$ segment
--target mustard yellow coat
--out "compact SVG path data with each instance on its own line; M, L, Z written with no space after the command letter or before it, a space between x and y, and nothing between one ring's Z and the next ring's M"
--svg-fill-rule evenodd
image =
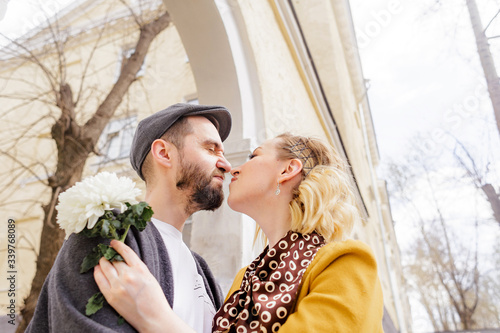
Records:
M294 308L284 325L280 328L279 333L316 332L330 332L377 333L382 332L383 302L382 290L377 272L377 264L371 251L367 245L358 240L345 240L347 241L329 243L319 250L304 274ZM238 273L227 296L239 289L246 268L242 268Z

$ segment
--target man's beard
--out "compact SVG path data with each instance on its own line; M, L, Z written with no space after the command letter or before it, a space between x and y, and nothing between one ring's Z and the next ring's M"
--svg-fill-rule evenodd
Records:
M176 185L178 189L191 191L186 207L186 211L190 214L200 210L208 210L212 211L220 207L224 199L224 194L221 186L216 186L210 185L214 176L219 175L224 176L223 172L218 169L209 175L200 166L193 163L185 163L181 159L181 172Z

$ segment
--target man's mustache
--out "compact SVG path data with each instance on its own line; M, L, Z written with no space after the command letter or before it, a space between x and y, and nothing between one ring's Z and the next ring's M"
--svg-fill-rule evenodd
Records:
M219 170L215 170L212 175L212 177L214 177L218 176L222 177L223 180L225 180L225 173L223 171Z

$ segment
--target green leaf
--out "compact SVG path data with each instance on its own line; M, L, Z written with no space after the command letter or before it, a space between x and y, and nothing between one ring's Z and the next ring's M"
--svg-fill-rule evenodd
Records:
M105 257L106 259L110 261L114 260L119 261L124 261L124 259L112 248L108 245L103 244L99 244L93 248L91 253L85 257L81 265L80 273L84 273L86 272L98 264L101 257Z
M88 302L86 306L86 316L90 316L98 311L103 307L104 302L104 298L103 293L99 292L95 294L88 300Z
M120 235L116 232L116 228L112 226L110 229L110 232L111 234L109 238L114 239L120 239Z
M149 222L150 221L152 217L154 212L150 206L148 206L144 211L143 215L142 213L142 218L147 222Z
M98 220L94 227L95 228L89 229L87 227L80 232L85 236L89 238L100 236L100 232L102 224L103 223L102 220Z
M121 221L117 220L111 220L111 222L112 226L116 229L120 229L122 224Z
M100 244L95 247L92 250L90 254L86 256L82 262L80 269L80 273L84 273L91 269L92 268L97 265L100 259L103 255L99 246L103 244Z
M131 207L133 207L133 212L137 215L141 216L146 205L148 204L144 202L141 202L137 204Z
M108 235L110 230L110 224L109 220L103 220L102 226L101 229L101 236L105 238L107 238Z
M117 253L114 249L107 245L103 244L99 244L100 251L104 257L108 260L111 260Z
M128 215L124 218L123 223L124 226L133 225L135 224L135 220L133 216L133 214L130 214Z
M119 326L120 325L123 325L125 323L125 319L120 315L117 322Z
M132 214L129 214L125 220L126 223L134 226L140 231L144 230L147 224L150 220L153 214L151 207L145 202L141 202L137 204L132 206L131 207Z

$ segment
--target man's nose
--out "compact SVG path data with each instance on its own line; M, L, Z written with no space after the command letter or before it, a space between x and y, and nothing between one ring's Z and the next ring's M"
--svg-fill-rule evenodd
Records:
M224 156L220 156L219 160L218 158L217 167L221 170L222 170L226 173L231 171L231 165Z

